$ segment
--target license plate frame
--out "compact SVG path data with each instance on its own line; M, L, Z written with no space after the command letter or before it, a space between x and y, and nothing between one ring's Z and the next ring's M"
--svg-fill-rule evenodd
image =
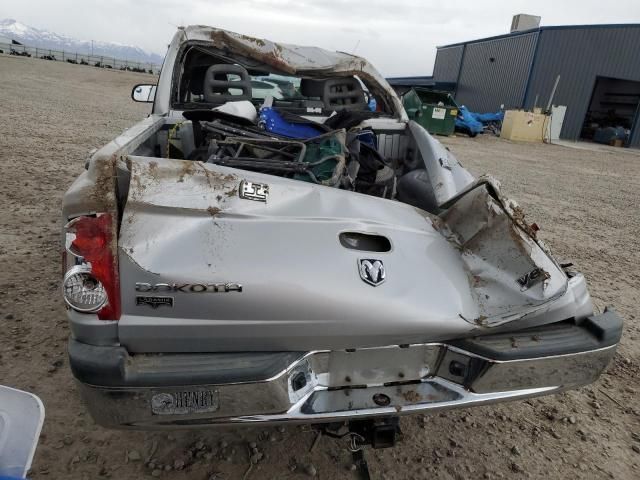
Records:
M210 388L196 388L176 391L166 391L154 392L150 400L151 411L155 415L185 415L205 413L214 413L220 409L220 402L218 390Z

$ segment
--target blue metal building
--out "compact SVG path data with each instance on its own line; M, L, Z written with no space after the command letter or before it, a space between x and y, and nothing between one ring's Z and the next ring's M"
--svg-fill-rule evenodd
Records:
M596 129L607 126L621 126L629 131L628 146L640 148L640 24L613 25L548 26L487 38L438 47L433 76L434 83L455 83L454 89L457 103L465 105L475 111L494 111L500 109L546 107L556 81L560 77L552 104L568 106L560 138L574 140L591 138Z

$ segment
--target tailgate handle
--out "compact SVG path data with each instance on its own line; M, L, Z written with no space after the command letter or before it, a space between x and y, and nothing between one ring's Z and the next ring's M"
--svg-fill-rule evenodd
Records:
M339 236L340 243L346 248L356 250L374 252L389 252L391 249L391 243L387 237L375 234L370 234L355 232L342 232Z

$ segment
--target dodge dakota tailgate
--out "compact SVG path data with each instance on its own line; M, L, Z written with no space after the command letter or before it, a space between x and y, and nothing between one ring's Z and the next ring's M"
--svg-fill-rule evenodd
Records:
M486 312L504 317L504 311L489 301L494 291L475 288L474 278L483 278L482 263L474 254L474 246L461 247L460 236L481 237L473 225L460 227L460 214L450 211L450 222L459 232L448 231L438 218L402 203L299 181L189 161L129 157L131 180L121 225L119 243L122 314L118 327L120 341L130 352L148 352L318 350L416 343L458 338L491 324ZM498 264L493 275L496 290L512 292L496 300L522 317L566 293L566 277L546 258L544 282L521 294L522 289L501 285L537 266L532 257L504 240L494 244L504 249L504 262L513 257L522 264L508 277Z

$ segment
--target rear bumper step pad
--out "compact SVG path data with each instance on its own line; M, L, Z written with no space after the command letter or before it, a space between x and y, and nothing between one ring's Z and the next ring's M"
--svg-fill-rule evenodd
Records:
M622 333L622 320L613 309L609 308L602 314L589 317L577 324L572 320L565 321L518 331L470 338L449 343L457 347L475 354L496 360L514 360L528 358L534 358L580 352L607 347L618 344Z

